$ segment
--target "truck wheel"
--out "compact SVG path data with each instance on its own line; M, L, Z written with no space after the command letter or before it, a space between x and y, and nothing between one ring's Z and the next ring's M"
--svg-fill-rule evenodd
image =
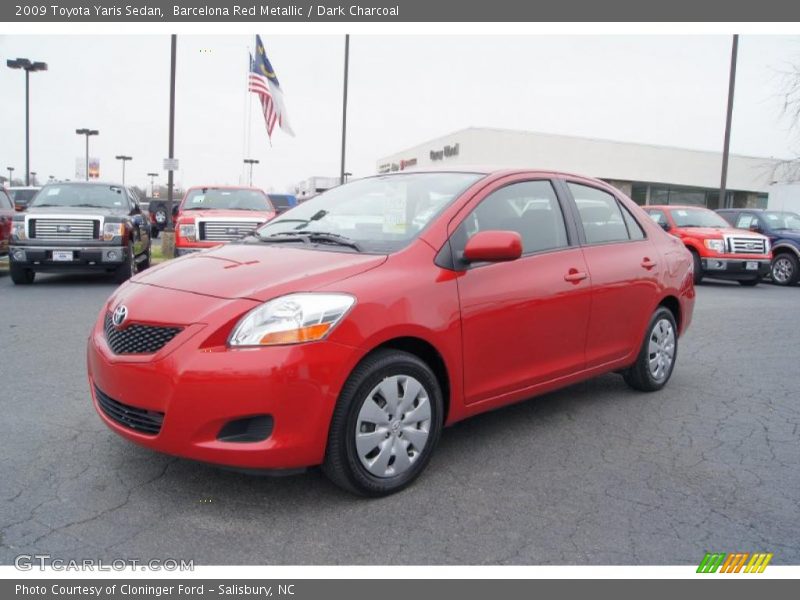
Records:
M695 250L690 250L693 259L694 283L696 285L701 283L703 279L703 274L702 263L699 255Z
M739 280L738 282L741 286L748 287L752 287L756 286L761 282L761 278L757 276L757 278L745 280Z
M369 356L356 367L343 388L332 418L323 469L326 475L337 485L356 494L375 497L388 495L400 491L414 481L425 468L437 444L443 424L443 398L437 378L428 365L413 354L396 350L380 350Z
M22 267L11 262L10 267L10 275L14 284L19 285L29 285L33 283L35 278L35 272L31 269Z
M637 390L649 392L661 390L670 378L677 358L678 344L677 327L673 313L662 305L654 313L650 320L645 337L635 363L622 374L628 385Z
M771 265L771 277L773 282L778 285L787 286L795 285L800 277L800 262L794 254L788 253L780 253L773 258Z
M114 278L117 283L122 283L128 280L136 271L136 265L133 244L128 244L125 260L114 272Z
M137 266L137 271L141 271L146 269L150 267L151 263L151 244L149 244L144 254L144 259L139 262Z

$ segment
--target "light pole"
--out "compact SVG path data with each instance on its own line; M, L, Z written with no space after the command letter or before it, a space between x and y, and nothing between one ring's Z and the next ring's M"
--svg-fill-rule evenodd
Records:
M80 129L76 129L76 134L86 136L85 166L85 180L88 181L89 179L89 136L99 135L99 131L86 128L82 128Z
M30 128L29 111L29 76L31 72L42 71L47 70L47 64L43 62L37 62L24 58L19 58L11 60L7 60L7 67L14 69L25 69L25 132L26 139L25 146L26 160L25 165L26 181L26 185L30 185L29 174L30 169L29 160L30 156L29 147L29 132Z
M13 185L12 180L13 175L14 167L6 167L7 171L8 169L9 177L9 186Z
M244 159L244 163L249 165L249 186L253 187L252 186L253 165L255 164L259 164L260 161L256 159Z
M31 172L30 175L31 180L33 183L33 185L37 185L36 180L37 182L36 178L37 172Z
M118 160L122 161L122 184L124 187L125 183L125 166L127 161L132 160L132 156L121 155L117 155L115 158Z
M153 172L147 173L147 177L149 175L151 184L150 197L153 197L154 187L154 178L158 176L160 174Z

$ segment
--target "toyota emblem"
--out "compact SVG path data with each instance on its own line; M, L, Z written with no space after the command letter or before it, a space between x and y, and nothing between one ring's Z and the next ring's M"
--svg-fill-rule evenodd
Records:
M128 311L127 307L123 305L119 305L114 311L112 318L112 322L116 327L120 327L126 320L128 315Z

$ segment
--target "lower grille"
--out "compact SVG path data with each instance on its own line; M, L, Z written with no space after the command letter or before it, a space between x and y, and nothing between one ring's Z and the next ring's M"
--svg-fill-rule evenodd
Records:
M95 386L95 394L99 405L103 413L111 420L129 429L148 435L158 435L162 426L165 413L133 407L119 402L111 398Z
M224 242L233 241L241 238L255 230L262 223L245 221L239 222L225 222L199 221L198 239L202 241L219 241Z
M120 330L113 325L111 314L107 313L104 320L104 329L107 341L112 351L116 354L149 354L157 352L176 336L183 329L180 327L171 327L140 325L136 324L128 326Z
M762 238L730 237L729 240L730 253L745 254L765 254L766 248L765 240Z

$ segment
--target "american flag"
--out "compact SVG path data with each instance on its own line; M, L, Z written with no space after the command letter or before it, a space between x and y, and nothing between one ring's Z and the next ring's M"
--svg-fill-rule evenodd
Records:
M279 82L274 70L267 56L260 36L256 35L256 49L255 56L251 55L250 60L250 69L248 81L248 91L258 94L264 116L268 134L270 140L276 123L289 135L294 135L289 123Z

